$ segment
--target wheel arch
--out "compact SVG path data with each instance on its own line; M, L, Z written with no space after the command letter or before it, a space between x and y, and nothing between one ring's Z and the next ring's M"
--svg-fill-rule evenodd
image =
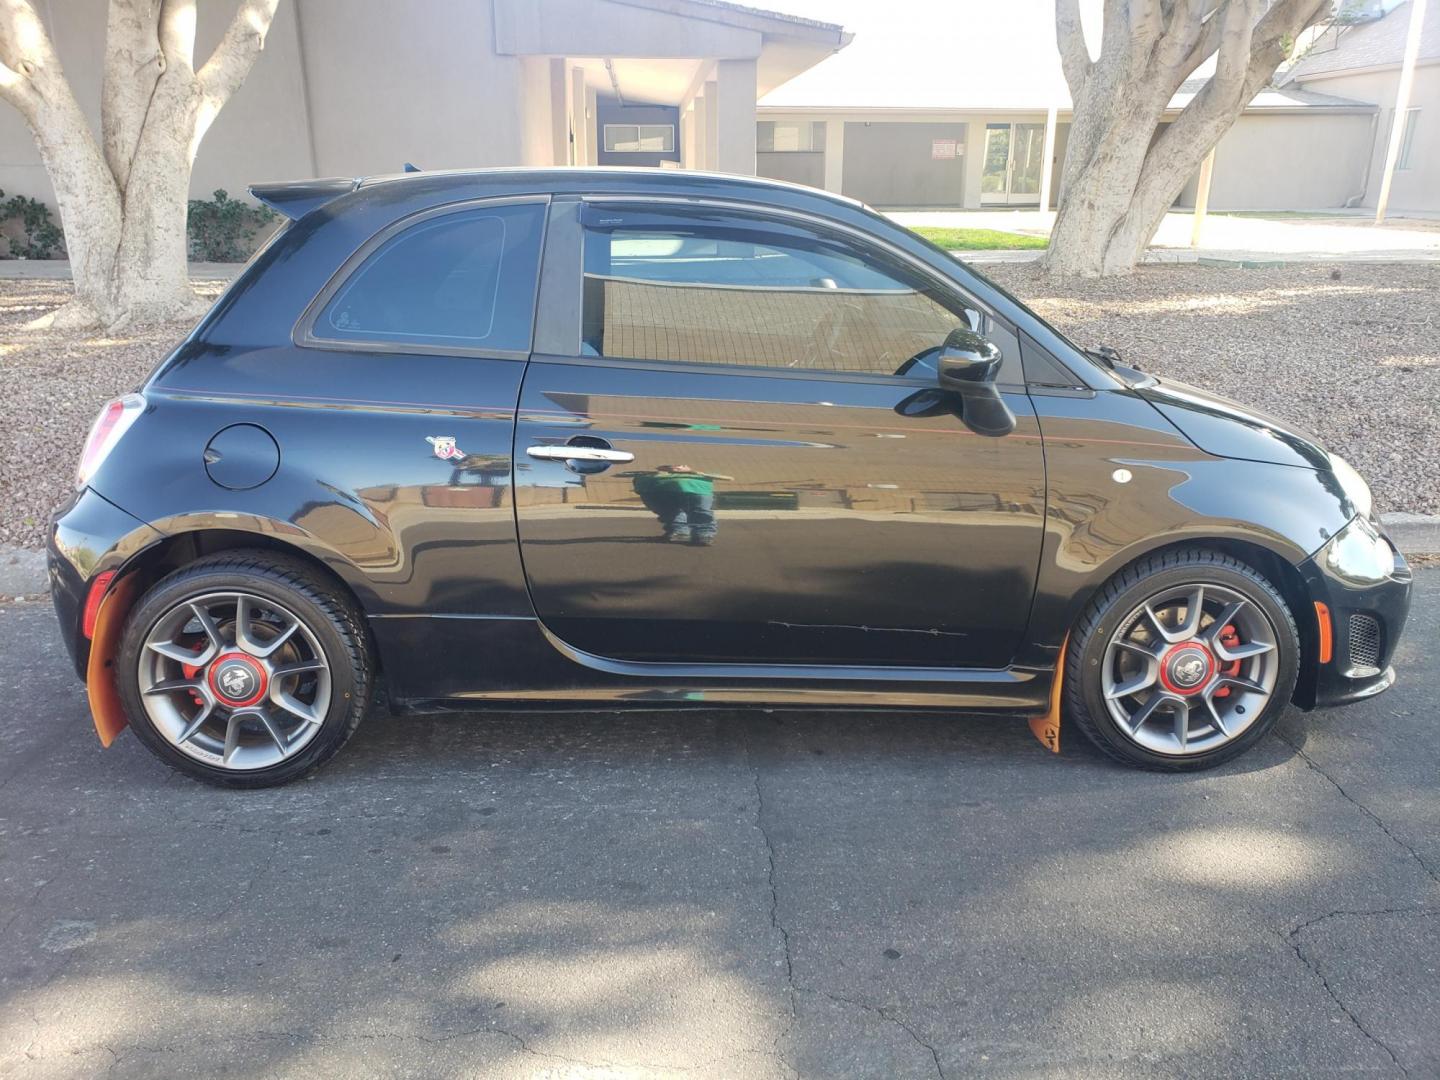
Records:
M1138 551L1132 551L1106 565L1107 572L1077 597L1068 626L1072 628L1098 593L1114 578L1142 560L1177 550L1198 548L1214 550L1233 557L1261 574L1282 596L1294 619L1299 635L1298 679L1291 701L1306 710L1314 705L1316 689L1319 640L1312 599L1302 574L1297 565L1277 550L1251 540L1229 536L1187 536L1178 538L1169 538Z
M204 557L229 551L247 550L272 552L299 562L328 585L348 598L363 616L369 609L365 600L370 590L357 586L362 576L353 564L316 546L298 542L271 531L254 531L242 528L198 527L183 531L167 533L160 539L135 553L118 569L121 575L136 578L137 597L161 578ZM381 664L381 658L372 634L369 642L377 670Z

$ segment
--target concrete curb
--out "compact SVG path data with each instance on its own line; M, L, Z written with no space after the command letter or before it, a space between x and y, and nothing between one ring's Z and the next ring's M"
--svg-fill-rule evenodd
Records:
M0 546L0 597L30 596L48 592L48 579L44 551L5 546ZM1382 514L1382 521L1390 537L1404 555L1440 555L1440 515L1423 515L1400 512Z
M45 592L48 588L45 551L5 546L0 546L0 596L26 596Z

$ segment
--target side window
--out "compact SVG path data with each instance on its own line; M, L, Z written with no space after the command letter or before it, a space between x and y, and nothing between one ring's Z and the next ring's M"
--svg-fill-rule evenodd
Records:
M586 228L582 350L588 355L644 360L890 375L934 380L934 357L950 331L963 325L985 333L985 316L946 297L905 268L862 256L857 250L828 237L786 225L715 224L704 222L658 226L642 224Z
M310 335L322 340L522 352L529 349L545 205L529 203L469 209L422 221L385 241L346 279L313 322Z

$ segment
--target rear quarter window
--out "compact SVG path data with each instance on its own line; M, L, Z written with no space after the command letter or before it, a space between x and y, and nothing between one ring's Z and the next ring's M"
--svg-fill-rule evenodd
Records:
M529 351L545 208L540 202L468 209L420 221L383 241L337 287L310 324L307 336L317 343L348 343L468 351Z

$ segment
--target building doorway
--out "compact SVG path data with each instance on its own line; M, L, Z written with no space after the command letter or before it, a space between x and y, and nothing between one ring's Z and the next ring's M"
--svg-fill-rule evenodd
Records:
M1042 178L1045 128L1044 123L990 123L986 125L985 154L981 185L981 205L1039 205Z

